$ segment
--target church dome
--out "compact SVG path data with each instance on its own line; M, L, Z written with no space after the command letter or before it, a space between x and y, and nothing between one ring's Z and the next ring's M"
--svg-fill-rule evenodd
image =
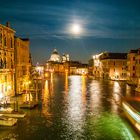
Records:
M60 62L61 60L61 58L59 54L56 49L54 49L52 54L51 55L50 59L49 60L49 61Z

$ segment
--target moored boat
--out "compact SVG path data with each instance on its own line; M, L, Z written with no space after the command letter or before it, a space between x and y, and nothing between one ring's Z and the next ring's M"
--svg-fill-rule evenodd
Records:
M9 113L3 113L2 112L3 116L15 118L24 118L26 115L26 113L19 111L13 111Z
M12 126L16 124L17 123L17 119L15 118L11 118L1 115L0 116L0 125L7 126Z
M35 108L38 104L38 102L34 101L28 101L30 102L25 102L19 106L21 107L19 108L27 109L31 109Z
M10 107L6 107L8 108L1 107L0 110L0 114L6 113L10 113L14 110Z

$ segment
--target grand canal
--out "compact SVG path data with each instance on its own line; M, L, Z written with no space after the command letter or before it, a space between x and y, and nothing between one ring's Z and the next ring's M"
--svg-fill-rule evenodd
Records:
M39 100L39 106L32 110L24 110L27 114L24 119L19 119L17 124L12 127L6 127L0 126L0 139L5 140L61 140L136 140L140 139L138 135L134 130L130 123L126 120L121 107L121 95L130 96L134 92L123 82L119 82L106 80L99 80L82 76L54 75L51 79L44 81L43 87L41 91L38 96Z

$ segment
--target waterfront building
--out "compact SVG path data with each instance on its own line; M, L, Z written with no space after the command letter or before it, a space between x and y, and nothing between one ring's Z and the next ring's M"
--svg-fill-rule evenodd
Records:
M83 75L87 75L88 73L88 65L86 64L82 64L81 66L77 68L76 74Z
M16 92L17 93L21 93L25 90L26 90L28 86L29 89L30 79L31 64L31 60L29 47L30 43L29 39L23 39L16 37L15 40L15 67L16 65L15 69L16 73L15 75L16 79L15 83L16 89L15 88Z
M59 54L57 50L55 49L54 49L51 55L49 60L47 62L45 68L45 72L48 72L46 71L51 72L56 72L61 73L65 72L65 70L67 67L68 62L70 61L69 54L63 54L62 56L60 55Z
M0 24L0 95L1 99L3 97L8 97L10 95L14 95L14 75L15 71L14 62L14 38L15 32L10 26L9 22L7 22L6 26Z
M69 54L63 54L62 57L62 63L69 62L70 61L69 56Z
M102 53L98 54L93 56L93 74L96 78L100 78L101 76L102 67L101 66L100 55L101 57Z
M89 75L93 75L93 62L94 62L92 58L88 61L88 73Z
M140 90L140 48L139 48L137 53L136 60L136 73L137 81L137 85L139 88L139 92Z
M93 64L93 75L96 77L104 78L104 79L121 80L126 80L127 76L126 65L127 67L127 54L125 53L113 53L106 52L93 56L94 63Z
M140 48L135 50L130 50L127 56L127 69L128 83L133 85L137 85L140 84Z
M130 50L128 54L127 55L127 75L128 79L127 79L129 84L136 85L138 81L137 77L138 73L139 73L136 69L136 64L137 66L139 65L135 63L137 62L135 61L138 61L139 57L138 56L138 50ZM137 75L136 74L137 71Z
M61 58L57 50L55 49L54 49L49 60L51 62L61 62Z
M69 64L69 70L68 68L69 72L68 70L69 74L74 74L83 75L87 75L88 73L88 65L87 64L83 64L78 61L70 61Z

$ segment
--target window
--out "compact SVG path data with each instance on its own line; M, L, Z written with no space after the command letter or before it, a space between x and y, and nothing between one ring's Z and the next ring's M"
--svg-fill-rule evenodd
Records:
M5 64L7 63L6 60L5 58L3 65L5 69L7 65Z
M13 70L13 62L11 58L11 67Z
M13 41L11 36L11 48L13 48Z
M3 68L3 62L1 58L0 61L0 68Z
M4 46L7 46L7 43L6 36L4 36Z

